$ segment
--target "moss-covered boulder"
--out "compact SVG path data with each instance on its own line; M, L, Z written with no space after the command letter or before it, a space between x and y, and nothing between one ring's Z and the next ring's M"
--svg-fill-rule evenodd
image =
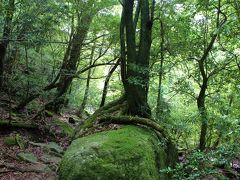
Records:
M161 170L174 163L176 155L173 146L169 150L169 145L164 139L160 140L158 136L150 129L128 125L116 130L107 131L93 134L85 137L79 138L74 141L66 152L62 160L59 170L59 180L98 179L139 179L143 180L156 179L162 179L164 180L169 178L166 174L162 173Z

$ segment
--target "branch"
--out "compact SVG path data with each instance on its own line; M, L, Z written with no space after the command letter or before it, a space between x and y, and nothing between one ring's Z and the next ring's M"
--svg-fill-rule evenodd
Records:
M103 66L110 65L114 65L117 63L111 63L114 61L118 58L120 57L117 57L112 60L106 63L93 64L83 69L78 71L74 76L74 77L78 77L79 74L81 74L94 67Z
M136 30L138 21L141 8L141 5L140 0L138 0L138 1L135 13L134 20L134 28L136 32Z

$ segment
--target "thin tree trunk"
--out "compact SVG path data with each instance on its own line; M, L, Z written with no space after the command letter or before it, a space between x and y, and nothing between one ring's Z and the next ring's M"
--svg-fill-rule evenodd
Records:
M107 94L108 90L109 82L112 75L118 66L120 62L121 59L119 59L115 65L111 68L105 80L103 91L101 100L100 107L104 106L105 104Z
M29 64L28 55L28 51L27 46L24 47L25 53L25 58L26 68L25 73L28 74L29 74ZM28 98L30 89L30 83L28 79L27 82L27 86L26 95L25 93L26 98Z
M11 31L12 27L12 21L14 13L15 7L15 0L9 0L8 3L8 5L6 13L5 22L3 32L2 41L0 43L0 88L1 90L3 86L4 72L4 63L7 51L7 49L9 42L9 38Z
M208 125L207 112L205 106L205 101L207 85L207 80L203 82L199 95L197 99L197 104L200 115L202 125L201 123L201 127L200 138L199 144L199 148L201 151L205 150L206 142L206 138Z
M91 76L91 72L92 72L90 68L88 71L86 86L84 94L84 96L83 100L79 109L78 115L81 116L84 110L87 103L87 101L89 93L89 89ZM95 45L95 43L92 48L90 60L89 65L90 67L93 63L94 55L95 47L96 49Z
M160 24L161 28L160 29L161 40L160 59L160 64L159 75L159 79L158 96L157 100L156 117L157 119L162 120L163 113L162 96L163 96L162 93L162 87L163 71L164 55L164 43L165 41L164 36L165 32L164 34L164 28L162 20L161 19Z
M201 129L200 134L199 147L200 151L204 151L206 147L206 140L208 124L207 111L205 105L206 91L208 87L208 81L210 76L207 73L206 63L207 59L208 56L218 36L218 33L214 33L211 39L211 40L205 49L203 55L199 61L198 59L198 64L200 73L202 77L202 85L201 85L199 94L197 98L197 103L198 109L201 119ZM226 18L221 24L220 21L220 14L222 13L220 9L221 7L221 0L218 0L218 6L217 17L216 28L220 28L226 21Z

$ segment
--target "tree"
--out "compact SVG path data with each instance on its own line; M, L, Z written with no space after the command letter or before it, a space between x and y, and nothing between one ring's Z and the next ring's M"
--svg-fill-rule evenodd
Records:
M164 67L163 69L164 59L164 48L165 50L164 46L165 40L164 23L162 18L160 21L160 34L161 38L160 53L160 61L159 78L158 92L157 103L156 112L156 116L158 119L162 119L163 113L163 102L162 87L163 75L164 71L163 73Z
M149 84L149 62L151 43L151 39L153 20L154 9L155 1L152 1L151 8L149 1L138 1L135 15L133 18L134 0L124 0L122 5L123 5L122 17L121 22L121 57L122 79L128 104L127 113L131 115L135 115L143 117L151 117L151 111L147 101L148 92ZM139 39L139 44L136 43L137 35L136 29L138 25L138 21L139 13L141 18L140 30Z
M201 83L199 94L197 98L197 105L201 118L201 122L202 122L200 135L199 148L202 152L205 148L206 144L206 139L208 124L207 111L205 105L206 92L208 85L209 78L215 74L216 73L214 69L212 72L208 73L206 67L207 59L209 54L212 49L215 42L219 34L217 33L219 32L215 32L212 36L211 40L210 41L206 47L205 46L204 52L202 56L198 61L198 65L199 69L202 79L202 85ZM221 10L221 0L218 0L217 12L216 29L218 29L222 28L222 27L226 21L227 20L225 15ZM221 22L220 18L220 14L224 16L224 18Z
M80 2L80 3L82 10L78 12L77 17L77 26L72 38L69 44L69 46L66 52L59 75L59 80L57 88L57 91L54 100L46 105L46 108L53 111L58 112L62 105L64 105L66 92L67 92L72 82L74 76L77 70L77 66L79 61L81 50L83 46L83 43L87 35L91 22L93 18L97 11L93 9L94 5L94 1L88 1L86 2Z
M2 40L0 42L0 89L2 89L3 85L4 67L4 63L7 51L7 49L9 42L10 35L12 28L12 21L14 13L15 7L15 0L9 0L8 3L6 12L4 25L3 30Z
M107 2L103 3L102 1L96 2L92 0L88 0L90 1L80 1L76 3L76 4L78 8L80 7L81 8L77 10L77 26L65 55L60 71L58 78L57 92L56 92L54 100L50 102L46 105L46 109L51 110L57 112L60 110L65 103L67 101L65 96L67 92L68 91L73 79L76 75L80 58L81 51L84 45L84 40L86 39L90 26L95 15L102 9L109 6L109 2Z

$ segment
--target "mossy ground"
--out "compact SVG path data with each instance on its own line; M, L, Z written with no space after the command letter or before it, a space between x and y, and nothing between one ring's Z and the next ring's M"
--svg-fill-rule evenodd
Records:
M67 137L72 137L74 130L72 126L67 123L63 121L56 118L56 119L53 120L52 124L55 125L61 129L62 133L63 134L69 136Z
M14 136L9 136L11 137L6 137L4 140L4 144L11 146L17 145L16 137Z
M148 130L148 129L135 126L123 126L121 129L102 132L80 138L74 141L65 154L61 163L59 171L59 179L65 180L84 179L142 179L140 180L149 179L167 179L166 175L159 172L161 169L166 168L167 158L165 147L159 140L153 131Z

